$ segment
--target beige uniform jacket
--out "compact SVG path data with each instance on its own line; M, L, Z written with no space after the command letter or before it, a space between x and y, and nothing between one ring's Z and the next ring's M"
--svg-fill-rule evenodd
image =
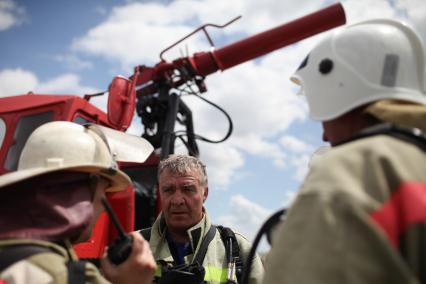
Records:
M203 266L205 270L205 275L204 280L208 283L226 283L228 271L226 257L225 248L219 232L216 230L215 236L209 245L204 259ZM173 263L173 258L171 253L165 236L166 228L164 220L161 213L151 228L150 246L156 261L162 260L169 263ZM197 253L202 240L205 236L210 228L211 224L206 211L203 218L200 223L187 230L190 237L193 254L191 254L185 257L185 262L190 265L194 257ZM252 271L249 284L260 284L263 277L263 265L258 254L253 259ZM240 254L243 258L243 263L247 263L247 258L251 247L250 243L240 234L234 231L240 250ZM161 275L161 271L157 271L157 276ZM162 265L158 265L159 270Z
M67 263L71 258L75 261L77 260L77 256L70 246L68 250L61 246L49 242L33 240L4 240L0 242L0 251L8 246L17 245L35 245L48 248L54 251L50 252L42 252L16 262L4 270L0 272L0 279L4 280L9 284L26 284L30 283L45 284L64 284L68 283L68 278ZM97 268L92 263L86 263L85 271L86 277L86 283L93 284L103 284L110 283L101 276Z
M274 233L272 249L266 260L264 283L275 284L293 283L298 284L323 283L332 284L418 284L420 275L425 278L426 268L426 152L414 144L385 135L378 135L368 138L361 139L336 147L314 162L297 198L289 211L286 219Z

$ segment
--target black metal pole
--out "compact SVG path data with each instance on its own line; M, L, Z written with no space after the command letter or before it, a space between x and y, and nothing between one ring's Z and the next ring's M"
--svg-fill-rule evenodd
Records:
M168 157L169 155L174 153L174 128L177 115L179 107L180 97L177 93L171 92L168 96L168 107L165 125L164 127L161 148L161 152L160 159L162 160Z

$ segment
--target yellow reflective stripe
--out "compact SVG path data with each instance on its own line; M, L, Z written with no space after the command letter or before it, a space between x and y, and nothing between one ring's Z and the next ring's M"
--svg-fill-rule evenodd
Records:
M228 268L222 268L210 266L206 266L205 269L205 275L204 280L209 282L224 283L227 281Z
M206 266L205 269L205 275L204 280L209 282L222 283L226 283L227 279L228 269L226 268L222 268L211 266ZM155 277L160 278L162 275L162 270L160 265L158 265L155 272Z
M153 276L157 277L161 277L162 275L162 269L161 265L157 265L156 272L155 270L155 275Z

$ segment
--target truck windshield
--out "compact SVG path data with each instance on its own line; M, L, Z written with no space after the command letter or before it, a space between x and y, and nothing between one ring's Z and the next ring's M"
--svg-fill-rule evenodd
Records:
M30 134L39 126L45 123L53 120L54 116L54 112L50 111L26 116L24 116L18 121L17 126L14 133L14 144L9 148L4 166L8 171L12 171L17 170L18 163L21 152Z
M89 123L93 123L93 121L91 121L81 116L76 116L73 121L74 122L82 125L85 124Z

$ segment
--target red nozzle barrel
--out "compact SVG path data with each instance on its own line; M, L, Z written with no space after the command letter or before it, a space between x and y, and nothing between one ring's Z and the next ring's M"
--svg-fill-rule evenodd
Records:
M328 7L272 29L263 32L250 37L209 52L205 52L195 53L194 56L189 58L191 63L198 74L205 76L215 72L220 69L222 71L232 67L263 55L311 36L341 25L345 24L346 20L344 10L341 4L337 3Z

